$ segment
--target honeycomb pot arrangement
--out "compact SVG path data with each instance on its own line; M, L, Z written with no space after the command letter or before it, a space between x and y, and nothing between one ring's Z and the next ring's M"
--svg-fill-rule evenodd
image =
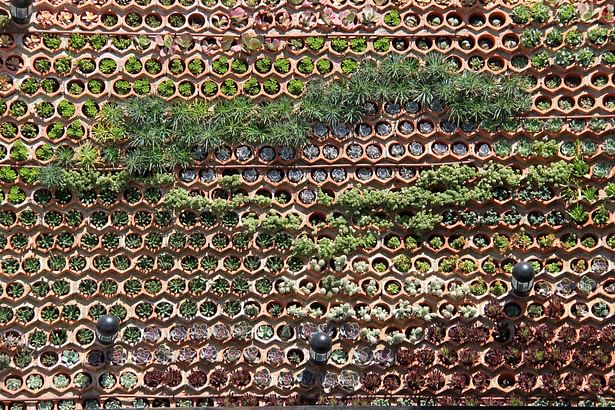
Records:
M311 404L424 405L614 405L615 286L614 265L615 46L614 9L609 2L434 1L162 0L40 0L26 26L10 21L9 1L0 2L0 358L0 403L7 409L63 410L132 407L240 406ZM309 340L316 331L330 334L333 342L327 364L319 367L310 362ZM511 280L514 265L528 261L537 275L528 296L515 294ZM107 313L121 320L118 336L110 346L96 341L96 321Z

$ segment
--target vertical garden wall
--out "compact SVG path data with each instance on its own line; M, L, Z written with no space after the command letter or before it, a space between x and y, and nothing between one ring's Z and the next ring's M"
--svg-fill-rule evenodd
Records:
M614 213L615 37L613 5L608 2L425 1L145 0L37 0L28 26L9 21L9 2L0 3L0 401L9 410L228 405L334 404L547 405L612 405L614 399L613 348L615 340ZM333 352L318 381L307 376L309 337L320 330L333 336ZM511 269L520 261L530 262L537 276L528 297L516 296L511 289ZM97 343L94 331L97 319L108 313L120 319L120 333L111 348Z

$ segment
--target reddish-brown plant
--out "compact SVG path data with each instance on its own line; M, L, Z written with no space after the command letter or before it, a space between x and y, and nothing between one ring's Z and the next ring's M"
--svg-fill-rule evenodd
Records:
M421 389L422 385L422 377L419 371L413 369L413 370L408 371L405 376L405 378L406 388L411 391L417 391Z
M504 354L504 358L507 364L514 366L518 365L520 362L522 358L522 354L521 350L517 347L513 346L508 346Z
M479 364L479 356L477 352L469 348L465 348L458 351L458 359L459 363L469 368L475 366Z
M396 356L397 363L401 366L409 366L414 360L414 356L412 352L408 349L406 348L401 348L397 351Z
M555 393L559 391L561 384L559 375L552 373L541 374L541 383L545 390L546 390L550 393Z
M517 377L517 381L520 388L525 391L528 392L532 391L532 390L536 384L536 382L537 378L535 374L527 372L521 372Z
M572 327L568 325L565 325L558 329L558 340L567 346L571 346L575 343L577 338L577 334L576 330Z
M451 366L455 364L457 360L457 353L446 346L441 348L438 354L439 361L445 366Z
M389 392L393 392L397 390L400 386L401 385L401 381L399 377L395 374L388 374L384 377L383 382L384 388Z
M363 373L360 379L362 385L364 389L370 392L374 392L379 389L382 382L382 378L378 373L374 372L367 372Z
M559 343L547 345L546 352L546 358L551 366L557 369L561 368L565 366L569 360L570 356L570 352L565 345Z
M176 387L180 384L182 380L182 377L181 373L178 369L170 368L165 372L163 380L163 383L169 387Z
M564 385L569 395L570 394L575 394L579 393L581 388L583 384L583 376L580 375L574 372L570 372L565 376L564 381Z
M415 352L415 357L419 364L422 368L433 366L435 359L435 353L430 347L425 347L416 351Z
M599 333L598 329L597 329L592 326L588 325L583 325L579 330L579 343L589 346L595 346L599 342L599 338L596 337Z
M554 334L554 330L545 324L539 324L534 330L534 335L537 340L542 343L548 342L553 338Z
M209 383L212 387L217 388L222 388L227 384L228 380L228 371L223 368L216 368L210 375L209 379Z
M448 385L451 389L460 391L466 388L466 387L469 383L469 378L465 373L457 372L452 375Z
M163 371L157 370L153 370L146 372L144 375L144 382L148 387L155 388L159 386L160 386L164 379L165 375Z
M445 382L445 378L443 373L436 369L425 375L424 382L427 388L433 391L437 391L444 387Z
M188 383L195 388L199 388L204 386L206 384L207 380L207 376L203 371L197 370L193 370L188 376Z
M475 373L472 378L474 386L479 390L483 390L487 388L489 386L490 382L490 378L487 374L482 371L478 371L480 372Z
M248 369L243 368L239 368L232 373L230 377L231 384L232 384L238 387L242 387L246 386L250 383L251 379L251 375Z
M485 363L491 367L495 368L501 365L504 359L504 356L500 349L494 348L489 348L489 349L485 354Z
M504 312L503 307L500 303L495 300L490 300L485 306L485 310L484 308L485 314L486 316L495 321L504 317Z
M604 388L606 385L606 381L604 377L604 376L599 375L595 374L592 374L587 376L587 385L589 390L594 393L599 394L603 392Z
M551 300L547 303L545 307L544 312L546 316L552 319L560 319L565 313L565 307L563 303L563 299L558 296L553 296Z

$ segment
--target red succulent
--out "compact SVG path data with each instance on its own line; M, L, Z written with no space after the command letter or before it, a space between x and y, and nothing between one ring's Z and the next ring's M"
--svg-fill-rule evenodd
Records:
M367 372L363 373L360 379L362 385L364 389L370 392L374 392L379 389L382 382L382 379L379 373L373 372Z
M483 390L487 388L489 386L491 378L485 373L482 371L478 371L480 372L475 373L472 378L473 382L474 385L477 390Z
M424 376L424 382L427 387L428 388L433 391L437 391L444 387L445 382L445 378L443 373L437 369L433 370Z
M206 383L207 382L207 378L206 374L202 371L198 370L195 370L189 374L188 377L188 382L192 387L197 388L203 387Z

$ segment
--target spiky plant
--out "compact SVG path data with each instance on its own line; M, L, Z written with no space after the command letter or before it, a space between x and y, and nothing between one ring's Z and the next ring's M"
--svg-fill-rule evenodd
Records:
M38 176L38 182L42 185L48 188L53 190L58 189L62 189L66 187L66 183L64 170L60 167L56 165L48 165L40 169Z
M97 165L101 163L100 158L99 149L89 141L78 147L75 151L73 159L75 163L79 168L87 170L93 169Z

